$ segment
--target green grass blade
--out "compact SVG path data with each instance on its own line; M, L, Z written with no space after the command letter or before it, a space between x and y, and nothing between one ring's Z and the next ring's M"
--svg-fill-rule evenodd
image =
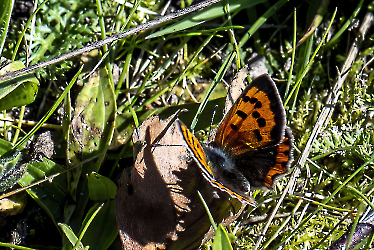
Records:
M4 44L6 40L7 35L13 7L15 1L13 0L2 0L0 3L0 57L2 54L2 52Z
M160 31L154 33L148 36L146 39L149 39L161 36L190 28L199 25L208 21L212 19L226 15L226 14L221 3L218 3L214 5L206 8L198 12L193 14L174 24L168 26L164 29ZM230 12L236 12L246 8L249 8L266 1L262 0L245 1L241 0L232 0L227 2L230 6Z
M74 249L84 250L85 249L83 245L78 239L78 238L74 233L70 226L69 226L66 224L62 223L58 223L58 224L64 233L65 235L73 246L75 246Z

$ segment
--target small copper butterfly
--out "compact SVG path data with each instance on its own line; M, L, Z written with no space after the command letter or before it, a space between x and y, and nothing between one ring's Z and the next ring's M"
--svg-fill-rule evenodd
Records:
M255 206L256 204L249 195L250 188L271 188L276 180L283 174L288 172L290 163L293 159L293 138L291 130L286 125L285 111L275 84L266 73L254 79L249 86L245 88L225 115L223 119L216 129L214 138L209 143L201 144L182 122L178 122L184 140L193 158L199 165L205 178L215 187L224 191L241 201ZM245 68L241 73L247 72L249 68Z

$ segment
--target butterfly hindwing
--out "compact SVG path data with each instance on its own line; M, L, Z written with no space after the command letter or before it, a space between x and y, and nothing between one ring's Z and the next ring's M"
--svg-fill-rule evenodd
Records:
M276 158L275 164L271 167L266 176L265 181L265 185L269 188L273 185L276 180L289 171L290 164L293 160L293 137L291 129L287 127L285 130L285 136L283 140L280 144L276 146L277 152L276 150L275 160Z
M265 147L270 147L279 144L283 138L286 120L285 119L285 112L275 84L269 76L264 74L254 79L247 88L243 92L236 101L231 109L225 117L218 129L214 142L215 146L222 148L224 151L228 151L234 155L240 154L250 150Z
M290 128L285 128L285 135L283 141L278 145L268 148L259 149L235 156L233 160L238 171L240 171L250 183L252 188L271 188L277 179L288 172L290 164L293 158L292 151L293 153L293 137Z

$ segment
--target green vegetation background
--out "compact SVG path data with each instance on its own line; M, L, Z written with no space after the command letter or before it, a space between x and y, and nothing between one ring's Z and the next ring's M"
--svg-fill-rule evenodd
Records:
M113 213L116 183L122 170L132 165L132 150L131 135L134 128L153 113L165 118L177 110L187 108L189 112L181 114L181 119L195 130L201 140L206 136L215 105L222 107L226 90L224 81L229 82L236 71L255 53L265 56L268 70L275 81L284 101L288 122L295 136L295 163L303 150L329 94L345 61L365 14L373 9L373 1L257 1L223 1L227 12L219 14L204 9L192 18L184 17L129 37L95 51L46 67L27 77L0 84L0 126L2 164L0 180L1 191L7 193L14 184L24 186L54 174L64 173L48 181L11 197L20 210L14 215L0 215L0 245L6 247L13 231L19 235L20 244L31 249L68 249L72 240L82 237L83 245L89 245L91 249L121 249ZM373 190L373 128L374 104L373 71L370 63L373 55L373 35L369 32L359 48L359 52L339 93L339 98L332 115L313 144L309 158L296 181L294 195L287 195L265 235L261 247L274 250L281 245L285 249L324 249L341 236L351 222L357 221L363 210L370 202ZM130 7L121 1L103 0L59 0L39 1L35 9L32 2L5 0L0 3L0 46L1 62L15 61L0 72L11 71L49 59L151 20L161 14L167 1L137 1ZM259 203L258 209L250 208L227 229L234 237L232 242L233 248L252 249L289 179L285 176L271 192L255 191L254 196ZM33 135L50 129L56 146L54 158L28 162L28 142ZM194 1L171 2L166 12L178 10L195 3ZM200 114L199 103L208 101L204 111ZM218 111L213 124L219 123L222 113ZM66 174L64 169L81 164ZM82 77L95 70L89 80ZM18 153L21 149L25 157L20 161ZM363 242L369 248L371 238ZM293 49L301 37L303 42ZM76 129L68 129L71 121ZM353 177L348 183L344 183L353 173ZM336 188L342 189L331 197ZM104 60L95 68L104 54Z

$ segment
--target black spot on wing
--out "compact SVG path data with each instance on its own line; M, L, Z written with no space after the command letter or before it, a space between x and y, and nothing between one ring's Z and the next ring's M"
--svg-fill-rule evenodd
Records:
M256 129L253 131L258 141L262 141L263 139L261 134L259 130L257 129Z
M263 127L267 126L266 125L266 120L263 118L259 118L258 120L257 118L257 123L260 128Z
M284 136L284 132L286 125L286 120L285 111L280 97L276 86L272 79L266 74L262 74L264 75L259 76L252 81L248 88L252 88L254 87L258 89L258 91L263 92L267 97L267 99L271 100L270 105L271 113L274 115L273 120L275 124L271 132L271 138L272 142L267 146L275 145L279 144L282 140ZM258 108L263 107L263 103L261 101L254 98L249 99L256 99L250 101L254 106L254 112ZM260 117L256 119L256 121L260 128L264 123L259 119L264 116L260 113Z
M261 101L257 101L254 107L256 109L263 107L262 106L262 102Z
M237 113L236 114L241 118L244 120L246 119L248 115L244 112L240 110L239 110L235 112Z
M230 124L230 127L234 130L238 130L238 126L237 126L234 124Z
M261 117L260 113L256 111L255 110L252 114L252 117L256 119Z
M249 96L245 96L241 99L244 100L242 101L246 103L250 101L251 98L247 97Z
M254 97L251 98L247 97L249 98L249 102L252 104L256 103L257 101L258 103L258 99Z

